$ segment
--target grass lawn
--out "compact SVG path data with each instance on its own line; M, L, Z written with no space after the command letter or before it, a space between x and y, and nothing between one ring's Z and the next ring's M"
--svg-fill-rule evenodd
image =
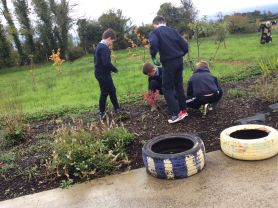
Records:
M19 67L0 70L0 114L9 114L20 108L23 113L34 114L40 115L48 112L57 113L67 110L77 109L82 111L97 106L99 94L99 87L93 72L93 58L91 54L72 63L68 62L62 65L62 73L57 75L54 67L50 64L36 66L33 70L33 77L29 67ZM222 80L236 79L243 75L249 76L252 72L247 66L254 65L260 57L278 54L278 34L277 31L273 33L273 43L268 45L263 45L259 44L259 33L240 35L232 35L227 38L226 43L227 48L221 46L212 67L212 72ZM137 97L147 89L147 77L143 76L141 70L143 62L137 59L129 57L127 50L115 51L116 59L116 65L119 70L119 73L112 75L117 89L118 99L122 102L129 101ZM213 38L207 38L202 42L200 56L204 59L210 59L214 55L216 46L214 42ZM190 56L195 59L197 55L196 43L192 40L190 43ZM192 72L188 68L184 73L185 82ZM149 58L148 51L147 52L147 60Z

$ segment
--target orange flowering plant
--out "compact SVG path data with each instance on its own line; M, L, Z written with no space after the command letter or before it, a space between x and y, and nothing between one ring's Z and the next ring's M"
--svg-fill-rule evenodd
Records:
M151 106L152 112L155 109L160 108L160 107L157 102L160 98L160 94L159 90L154 91L156 92L150 90L146 92L143 95L143 97L147 104Z
M53 60L53 66L55 66L55 68L57 72L57 73L61 73L61 65L66 61L62 59L61 60L60 53L60 47L55 54L55 50L52 50L52 54L49 58L52 62Z
M136 40L134 40L131 39L126 33L125 38L126 39L130 46L128 50L128 54L132 57L130 58L135 58L140 60L144 62L145 64L146 60L146 50L149 49L149 42L148 38L147 38L139 32L137 28L136 27L133 31L133 36L137 37L136 38ZM142 53L142 48L138 47L139 46L143 46L143 56ZM134 41L135 41L137 42L135 43Z

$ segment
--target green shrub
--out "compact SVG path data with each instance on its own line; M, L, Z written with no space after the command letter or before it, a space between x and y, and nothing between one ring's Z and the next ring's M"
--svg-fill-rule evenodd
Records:
M228 92L229 95L233 97L237 97L237 98L246 96L246 92L241 89L237 88L232 88L234 89L230 89Z
M4 175L8 173L14 169L15 167L14 161L15 161L16 156L14 152L2 152L0 156L0 175Z
M27 126L23 123L22 118L22 116L18 114L14 114L14 115L5 116L4 118L0 118L4 120L4 125L3 142L3 146L8 147L12 147L16 145L18 145L22 143L27 140L26 139L28 134L28 130Z
M278 57L277 55L273 55L271 56L263 57L258 60L258 64L261 71L263 75L263 76L267 76L278 70Z
M85 54L84 50L80 47L71 47L73 48L69 48L68 55L68 59L69 61L73 61L79 58L80 58L85 55Z
M51 163L50 170L56 172L58 176L66 176L69 178L73 177L88 178L91 176L99 176L109 174L114 171L117 170L124 165L128 164L128 161L126 153L126 147L132 140L132 136L126 129L117 127L99 131L95 130L92 132L87 132L81 129L77 130L66 128L59 129L56 134L54 144L53 159Z

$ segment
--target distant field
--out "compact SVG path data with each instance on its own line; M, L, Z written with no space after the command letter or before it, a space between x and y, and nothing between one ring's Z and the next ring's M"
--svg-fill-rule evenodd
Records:
M51 64L40 65L35 67L33 77L29 67L22 67L0 70L0 114L12 113L17 108L21 108L22 112L31 114L38 113L42 114L49 112L58 113L67 109L76 109L83 110L93 108L98 104L99 90L98 84L94 77L93 68L93 58L91 54L72 63L65 63L62 67L62 74L57 76L55 69ZM268 45L259 45L259 33L229 36L226 41L227 48L221 47L217 55L212 68L213 73L221 79L239 76L242 73L246 72L246 66L254 64L261 57L269 55L278 55L278 33L276 30L273 35L273 43ZM119 99L122 102L129 101L138 96L147 89L147 78L142 75L141 68L143 62L130 57L127 50L116 51L116 64L120 73L112 75L116 86ZM201 57L204 59L210 59L214 54L216 46L214 42L213 38L206 38L201 46ZM190 41L190 56L195 59L197 55L196 45L194 41ZM184 76L185 82L192 72L187 69ZM147 50L147 58L149 56Z

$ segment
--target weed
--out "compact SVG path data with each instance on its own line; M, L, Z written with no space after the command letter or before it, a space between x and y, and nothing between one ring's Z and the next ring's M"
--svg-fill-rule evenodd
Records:
M4 175L8 173L14 169L16 168L14 167L16 167L14 162L16 157L15 153L10 151L11 152L5 152L1 153L0 158L0 175Z
M248 94L246 92L239 88L233 88L229 90L228 93L230 96L238 98L246 96Z
M60 188L65 189L67 189L73 185L74 183L72 179L67 179L69 180L62 180L60 183Z
M26 139L28 134L28 130L27 126L23 123L22 118L22 116L18 114L14 114L14 115L5 116L4 118L5 122L4 126L3 145L7 147L12 147L16 145L18 145L22 143L27 140Z
M16 156L14 152L12 152L8 151L10 152L5 152L3 153L2 151L0 158L0 163L10 163L15 161L15 158Z
M263 76L268 76L275 71L277 71L278 69L278 56L273 55L271 56L263 57L258 60L258 64L260 68L260 69L262 72Z
M140 140L139 144L140 143L142 145L146 144L148 141L146 140Z
M27 167L26 169L22 170L20 168L19 173L19 175L23 176L28 179L26 180L29 181L33 178L38 175L38 166L36 165L32 167Z
M0 168L1 166L0 171L0 175L5 175L11 173L14 169L15 171L16 167L15 163L3 164L0 163Z
M273 103L274 103L278 102L278 92L274 89L278 89L278 83L277 81L278 75L271 77L263 77L259 78L251 88L253 93L252 94L257 98L261 100L266 101Z

